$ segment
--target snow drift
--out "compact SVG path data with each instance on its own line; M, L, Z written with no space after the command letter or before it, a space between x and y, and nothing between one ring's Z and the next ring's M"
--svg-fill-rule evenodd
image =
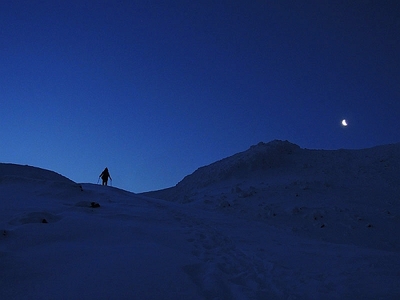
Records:
M286 141L273 141L256 145L247 150L199 169L171 188L138 195L115 188L91 184L78 184L54 172L26 166L0 163L0 299L7 299L398 299L400 295L400 242L398 233L400 229L400 144L387 145L361 150L307 150Z

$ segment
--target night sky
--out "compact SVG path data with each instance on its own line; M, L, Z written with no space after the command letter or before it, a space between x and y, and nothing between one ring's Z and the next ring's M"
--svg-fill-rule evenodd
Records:
M53 170L77 182L96 182L101 171L107 166L113 179L113 186L137 192L159 189L172 186L198 168L244 150L261 141L268 142L275 139L288 140L304 148L322 149L361 148L400 142L400 1L330 1L326 0L294 1L94 1L14 0L0 2L0 140L0 161L30 165ZM347 120L348 127L341 126L342 118Z

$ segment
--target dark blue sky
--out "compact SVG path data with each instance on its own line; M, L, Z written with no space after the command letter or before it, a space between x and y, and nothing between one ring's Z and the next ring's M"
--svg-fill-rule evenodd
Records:
M398 1L116 1L14 1L0 2L0 91L1 161L32 165L54 170L78 182L95 182L103 167L108 166L115 186L137 192L172 186L199 167L246 149L251 145L276 139L288 140L305 148L333 149L344 148L363 148L383 144L400 142L400 40L400 5ZM344 128L339 125L344 117L350 125Z

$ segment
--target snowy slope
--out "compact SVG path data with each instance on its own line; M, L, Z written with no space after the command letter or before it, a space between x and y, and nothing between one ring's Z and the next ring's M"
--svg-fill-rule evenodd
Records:
M298 146L287 141L276 140L269 143L260 143L243 152L198 169L192 174L187 176L173 188L145 194L150 196L183 203L192 202L200 203L211 210L219 207L223 211L233 215L254 219L282 228L287 228L303 236L334 242L366 246L388 250L399 250L400 244L400 205L400 143L359 150L337 150L331 151L302 149Z
M269 143L260 143L245 151L198 169L192 174L187 176L173 188L150 193L154 195L162 195L170 200L185 201L182 197L195 194L200 189L216 183L250 181L256 185L262 184L277 185L291 184L300 181L310 184L317 182L338 187L362 186L364 188L368 185L396 188L400 183L400 144L387 145L361 150L314 150L302 149L298 146L287 141L276 140Z
M79 185L53 172L27 167L0 164L1 213L0 226L0 299L150 299L173 298L178 294L183 300L187 294L185 286L191 284L185 273L180 269L180 265L193 263L194 259L189 255L190 251L185 249L183 235L173 227L166 226L173 219L157 200L150 202L131 193L109 187L87 184ZM92 207L92 202L100 203L100 207Z
M77 184L57 173L27 166L0 164L0 299L398 299L400 295L400 196L399 192L400 158L400 144L388 145L368 149L327 151L303 149L288 142L274 141L253 146L248 150L199 169L172 188L138 195L114 188L90 184Z

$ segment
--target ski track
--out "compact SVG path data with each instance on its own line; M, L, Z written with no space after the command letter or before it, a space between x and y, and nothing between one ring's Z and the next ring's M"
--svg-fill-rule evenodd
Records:
M400 263L397 253L381 251L373 251L350 245L333 244L297 236L287 230L282 230L257 221L252 222L246 219L236 220L234 224L227 217L215 212L203 212L198 215L198 209L177 209L174 205L171 213L185 234L187 242L191 244L193 255L199 259L199 263L184 266L184 270L196 285L200 295L206 299L348 299L360 297L364 299L396 299L382 296L388 290L400 295L400 289L393 280L376 283L375 276L391 278L398 276L395 271L390 274L386 274L392 263L400 267ZM365 281L369 281L373 292L359 289L367 285Z

